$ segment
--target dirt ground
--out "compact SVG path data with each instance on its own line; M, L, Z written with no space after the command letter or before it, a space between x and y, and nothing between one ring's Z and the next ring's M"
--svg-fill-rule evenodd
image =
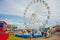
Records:
M53 34L50 38L45 38L47 39L43 38L39 38L36 40L60 40L60 32L57 32Z

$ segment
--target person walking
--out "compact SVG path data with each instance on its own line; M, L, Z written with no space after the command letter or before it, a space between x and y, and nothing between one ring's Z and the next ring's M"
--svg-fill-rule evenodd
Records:
M44 37L47 38L47 31L44 31Z

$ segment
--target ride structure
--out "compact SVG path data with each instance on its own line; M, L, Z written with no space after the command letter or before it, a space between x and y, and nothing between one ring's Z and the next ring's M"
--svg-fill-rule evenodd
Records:
M32 24L33 25L36 25L36 22L40 28L42 26L39 26L41 22L41 24L43 24L44 29L46 25L47 25L50 18L50 13L51 15L50 8L47 3L43 0L32 0L26 7L26 9L24 11L24 23L25 27L30 28ZM28 15L29 20L26 20L27 16ZM42 22L42 20L43 20L43 21ZM28 24L30 25L27 25ZM32 27L33 27L33 26L32 25Z
M8 32L7 34L6 31L6 27L7 23L4 21L0 21L0 40L7 40L9 36Z
M29 2L28 6L27 4L25 11L24 9L24 17L23 15L24 21L24 26L28 29L33 29L35 27L37 27L34 29L38 29L36 28L39 27L41 28L41 26L40 25L43 24L42 28L43 27L45 28L46 24L48 24L48 20L50 19L50 13L51 15L50 10L50 8L47 3L43 0L31 0L33 1ZM30 34L16 34L15 36L21 37L24 38L30 38ZM34 32L34 37L32 34L32 38L40 37L42 35L40 34L35 34ZM37 23L39 25L37 26L36 25ZM33 28L31 28L32 26ZM41 23L42 24L40 24L40 23Z

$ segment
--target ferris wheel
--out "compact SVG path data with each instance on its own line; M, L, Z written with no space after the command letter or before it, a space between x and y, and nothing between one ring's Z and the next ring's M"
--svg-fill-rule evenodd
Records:
M38 24L42 22L43 24L44 28L46 25L47 23L48 25L48 21L50 18L50 13L51 15L50 8L47 3L43 0L32 0L26 7L26 9L24 10L24 20L25 22L24 23L26 26L27 20L25 20L25 18L29 17L28 18L30 19L31 22L31 19L33 23L37 22ZM27 15L28 15L29 16L27 16ZM42 21L42 20L43 20L44 21Z

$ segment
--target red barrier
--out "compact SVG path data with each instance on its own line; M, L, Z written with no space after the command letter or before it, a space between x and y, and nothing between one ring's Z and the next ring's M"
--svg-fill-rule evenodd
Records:
M0 40L7 40L9 38L9 34L5 33L6 34L0 34Z
M0 33L3 32L4 32L4 28L2 27L0 27Z

